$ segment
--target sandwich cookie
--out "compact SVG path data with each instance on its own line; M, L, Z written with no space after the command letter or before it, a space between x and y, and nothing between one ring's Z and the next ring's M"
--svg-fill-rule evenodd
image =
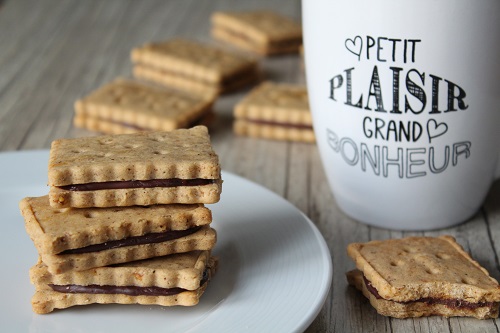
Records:
M118 134L133 133L141 131L170 131L181 128L188 128L199 124L208 125L215 115L212 109L214 98L202 98L174 90L157 87L149 84L128 80L118 79L103 86L75 103L74 126L109 134Z
M235 106L234 111L234 132L239 135L277 140L311 142L315 141L312 123L312 116L309 108L307 91L305 87L287 84L280 84L269 82L265 82L254 89Z
M20 202L20 209L25 221L25 227L48 271L53 274L59 274L70 271L81 271L93 268L178 253L182 253L197 250L211 250L216 242L216 231L209 226L212 221L211 211L201 204L136 206L128 207L77 209L68 208L58 209L50 206L48 196L25 198Z
M419 317L437 315L448 317L455 316L466 316L480 319L497 318L499 313L500 289L498 282L482 267L450 236L438 237L414 237L350 244L347 249L349 256L355 261L357 269L347 273L348 282L361 291L378 313L397 318Z
M50 205L56 208L74 207L79 208L163 204L180 203L184 204L197 203L214 203L219 200L222 186L221 173L218 157L212 149L207 128L203 126L197 126L190 129L180 129L169 132L144 132L140 133L56 140L52 142L49 160L48 173Z
M35 313L44 314L49 313L56 309L62 309L78 305L85 305L97 303L102 304L114 303L119 304L140 304L170 306L192 306L198 303L216 269L218 259L210 256L210 251L194 251L186 253L177 254L132 262L118 265L96 268L84 271L72 271L57 275L51 274L46 265L40 260L30 271L30 280L35 286L36 291L32 299L32 308Z
M131 57L134 64L133 73L136 78L146 80L209 97L234 91L254 83L260 79L257 60L227 51L217 47L186 39L173 39L165 42L149 43L137 48L132 51Z
M287 17L271 11L250 11L246 12L217 12L212 15L212 36L217 39L224 41L246 50L255 52L262 55L273 55L289 53L298 53L300 45L302 44L302 29L299 24Z

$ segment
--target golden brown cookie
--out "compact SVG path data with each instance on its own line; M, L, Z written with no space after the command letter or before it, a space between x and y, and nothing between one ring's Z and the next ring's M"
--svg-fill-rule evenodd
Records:
M305 87L298 86L287 84L280 84L269 82L265 82L252 90L246 97L235 106L234 111L235 122L233 127L236 134L269 139L295 141L314 142L315 138L312 125L312 117L309 109L307 91Z
M51 274L44 263L40 260L30 271L30 278L36 289L32 302L33 311L42 314L51 312L55 309L62 309L77 305L84 305L96 303L105 304L111 303L126 304L155 304L165 306L172 306L176 305L189 306L196 305L206 288L209 281L215 272L217 264L217 259L210 256L210 251L194 251L186 253L177 254L136 261L129 263L105 267L101 267L79 272L73 271L56 275Z
M207 128L203 126L197 126L190 129L180 129L169 132L145 132L129 134L54 140L51 147L48 170L50 190L49 195L51 205L56 208L73 207L82 208L181 203L185 204L196 203L214 203L219 200L221 191L220 167L218 157L212 149Z
M360 282L359 274L355 272L348 273L348 281L362 291L366 296L368 291L373 297L368 297L381 314L400 318L431 315L454 316L471 316L479 318L488 318L497 317L500 299L500 288L498 282L490 276L488 272L469 256L451 235L438 237L413 237L349 244L347 251L362 274L363 283Z
M378 313L382 315L398 318L404 318L430 316L436 315L448 317L462 316L473 317L480 319L497 318L499 313L498 303L487 302L481 303L475 303L471 306L465 306L465 302L456 300L445 303L435 302L429 299L424 299L405 302L399 302L388 300L378 297L370 290L362 272L358 270L353 270L346 273L347 279L350 285L361 291Z
M134 49L131 56L134 67L133 73L136 78L147 80L206 96L210 96L233 91L258 81L260 76L256 60L246 57L209 45L194 41L183 39L173 39L165 42L149 43Z
M288 53L298 53L299 47L302 43L302 29L300 25L287 17L271 11L249 11L245 12L217 12L212 15L212 34L215 38L245 49L264 55L270 55Z
M111 208L72 209L72 208L57 209L50 206L48 196L32 198L25 198L20 203L20 209L25 221L26 230L36 247L42 259L51 273L58 274L71 270L80 271L92 268L177 253L187 252L195 250L211 250L216 243L216 232L208 226L212 220L211 211L202 205L154 205L147 207L138 206Z
M208 114L213 114L212 109L214 98L202 98L170 89L162 88L139 82L122 79L118 79L103 86L75 103L75 110L74 125L95 131L111 134L131 133L149 130L170 131L175 129L191 127L201 123Z
M75 114L73 119L73 123L75 127L83 128L92 131L99 132L105 134L130 134L139 132L147 130L142 127L132 126L128 124L111 121L96 117L79 114ZM216 115L214 111L208 111L200 118L193 125L201 125L209 127L212 125Z

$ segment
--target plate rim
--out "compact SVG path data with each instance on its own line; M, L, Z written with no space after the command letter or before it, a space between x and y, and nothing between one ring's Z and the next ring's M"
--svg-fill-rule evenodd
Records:
M222 169L222 175L229 175L238 179L243 182L247 182L261 191L265 191L268 195L272 195L278 200L285 204L296 213L298 213L312 232L315 240L320 249L321 258L322 265L325 272L322 276L321 285L316 286L318 291L316 300L304 315L301 320L297 320L295 332L302 332L307 329L316 318L321 311L328 296L331 290L333 275L333 266L331 253L326 241L318 228L308 216L285 198L271 190L263 185L235 173ZM37 149L33 150L7 151L0 152L0 161L12 157L17 159L28 158L41 158L42 155L48 159L49 153L49 149ZM0 169L9 169L11 162L6 166L2 166L0 162Z

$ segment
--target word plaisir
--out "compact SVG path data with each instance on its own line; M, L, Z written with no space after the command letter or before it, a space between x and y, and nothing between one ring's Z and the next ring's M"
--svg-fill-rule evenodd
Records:
M465 90L457 84L433 74L427 74L414 68L406 71L402 68L393 66L383 70L389 70L392 78L390 85L382 84L378 66L374 65L370 82L355 82L353 78L354 67L346 69L330 79L330 99L336 102L340 100L346 105L355 108L393 114L402 114L407 113L420 114L424 112L431 114L436 114L468 109ZM446 98L440 99L440 90L444 88L446 92ZM392 96L392 101L384 100L383 94ZM383 87L391 87L390 92L383 92ZM355 91L353 87L360 87L364 87ZM401 93L405 99L401 100ZM409 97L414 98L413 102Z

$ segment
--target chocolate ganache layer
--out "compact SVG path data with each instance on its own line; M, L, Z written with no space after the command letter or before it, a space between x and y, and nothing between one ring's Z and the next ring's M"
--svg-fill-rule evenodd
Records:
M142 295L147 296L169 296L178 294L186 290L182 288L173 288L149 287L125 286L99 285L91 285L85 286L69 284L71 285L56 285L50 284L49 286L55 291L63 293L75 293L98 294L123 294L131 296L138 296Z
M64 285L60 285L48 284L54 291L64 293L74 293L97 294L123 294L131 296L170 296L178 294L189 290L177 287L173 288L165 288L153 286L148 287L128 286L100 285L96 285L94 284L85 286L72 284ZM203 272L203 277L200 283L200 287L207 283L209 279L208 269Z
M76 184L61 186L57 187L63 190L74 191L84 191L109 190L139 188L169 187L190 186L200 186L212 184L217 181L213 179L203 179L199 178L195 179L183 179L174 178L170 179L163 179L141 180L120 181L98 182L83 184Z
M58 254L64 255L67 254L79 254L95 252L128 246L147 244L158 243L175 239L183 237L192 234L196 232L202 228L201 226L197 226L189 229L183 230L175 230L159 233L153 233L147 234L140 236L136 236L127 238L120 240L109 241L104 243L91 245L85 247L74 249L66 250Z

